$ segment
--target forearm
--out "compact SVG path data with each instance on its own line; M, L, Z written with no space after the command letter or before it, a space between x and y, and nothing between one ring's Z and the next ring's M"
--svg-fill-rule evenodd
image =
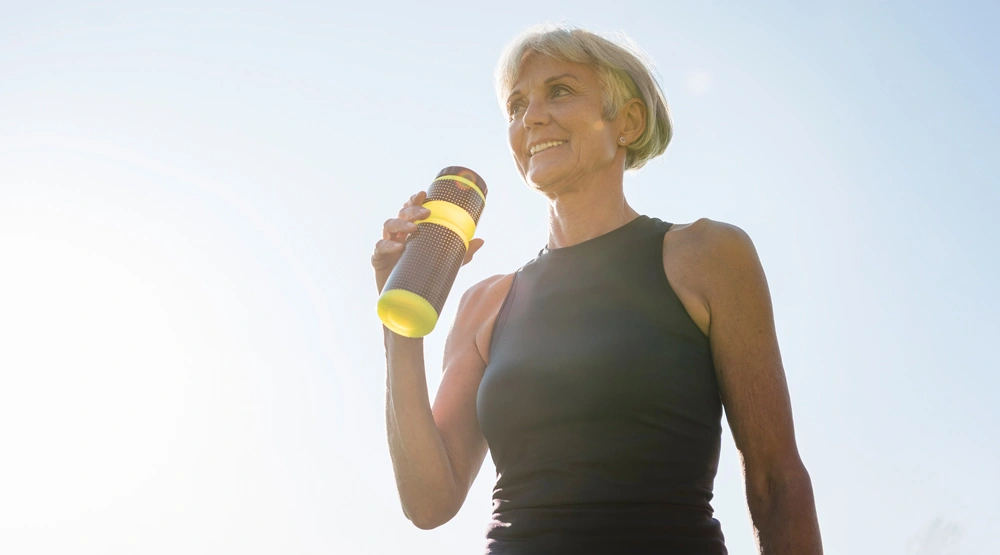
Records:
M451 463L432 414L426 381L422 339L404 338L384 328L387 364L386 419L388 442L398 489L404 514L418 527L429 528L436 526L440 514L446 512L455 495L455 486Z
M747 494L758 544L761 555L822 555L822 545L811 481L804 468L799 475L777 483L773 482L759 492Z

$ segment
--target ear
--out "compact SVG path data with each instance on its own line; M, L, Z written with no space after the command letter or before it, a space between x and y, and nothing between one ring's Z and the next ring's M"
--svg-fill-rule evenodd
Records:
M646 123L646 108L640 99L633 98L626 102L618 114L621 119L619 136L625 136L627 140L627 144L631 144L641 136L645 129Z

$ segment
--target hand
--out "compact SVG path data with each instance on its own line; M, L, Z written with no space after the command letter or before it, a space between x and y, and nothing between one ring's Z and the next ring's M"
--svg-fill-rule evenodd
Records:
M430 215L430 211L422 206L426 198L426 192L421 191L411 196L399 211L398 217L386 220L383 226L383 238L377 242L371 260L375 273L376 286L380 295L390 274L402 255L407 237L417 229L416 221L425 219ZM472 260L473 255L485 244L482 238L472 238L462 264L463 266Z

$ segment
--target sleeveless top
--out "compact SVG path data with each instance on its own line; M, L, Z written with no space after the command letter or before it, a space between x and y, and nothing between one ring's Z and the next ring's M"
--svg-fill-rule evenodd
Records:
M492 517L487 533L487 555L572 554L727 554L723 534L710 504L720 451L722 409L709 344L669 284L663 268L662 238L672 224L643 215L612 231L570 247L543 251L517 271L498 315L491 340L489 360L477 394L477 415L497 470Z

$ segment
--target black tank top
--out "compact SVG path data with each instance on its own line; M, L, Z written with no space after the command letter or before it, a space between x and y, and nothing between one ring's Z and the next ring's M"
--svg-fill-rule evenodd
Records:
M710 504L720 451L722 409L708 340L690 317L666 279L662 256L663 235L672 224L641 215L613 231L570 247L546 250L518 270L498 316L492 336L489 362L478 390L477 414L497 470L486 554L499 555L614 553L619 554L727 554L723 536Z

